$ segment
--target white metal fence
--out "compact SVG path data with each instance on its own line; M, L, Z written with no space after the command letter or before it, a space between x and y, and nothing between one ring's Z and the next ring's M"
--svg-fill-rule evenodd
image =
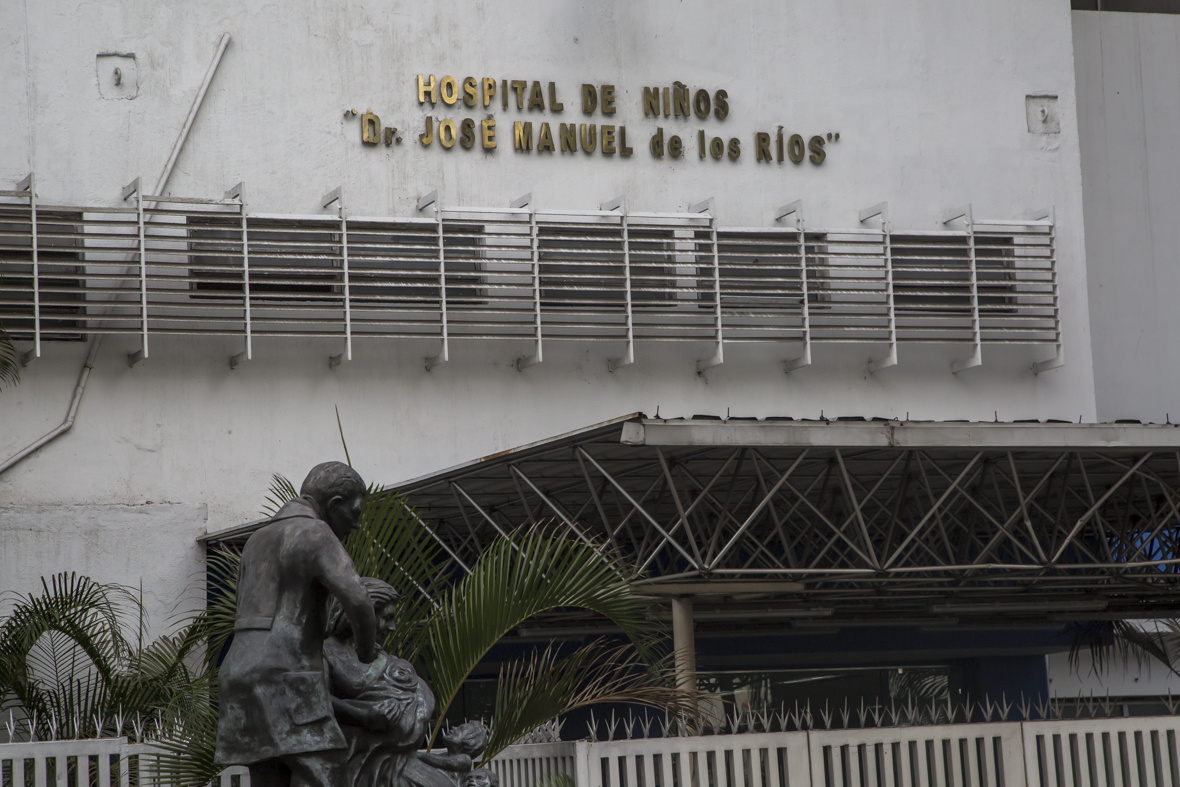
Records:
M971 353L964 365L977 365L982 344L1037 344L1055 347L1060 360L1061 324L1053 211L1025 220L976 220L969 207L948 213L937 230L896 230L883 204L863 212L850 227L829 230L804 226L801 202L782 207L772 228L719 227L706 201L693 213L630 212L622 197L593 211L540 210L523 199L506 208L443 208L434 194L419 202L420 217L356 217L345 212L340 188L323 197L327 214L302 216L249 213L241 185L219 200L143 195L138 180L124 190L125 203L109 208L41 204L31 177L16 190L0 191L0 323L40 351L42 341L108 333L136 335L146 358L151 334L242 336L242 360L252 356L254 337L330 337L340 339L340 357L351 358L353 338L420 339L438 342L433 362L446 361L451 340L512 340L532 349L524 364L540 361L545 340L612 342L623 351L616 365L633 362L636 341L699 342L711 354L702 364L722 363L724 345L735 342L789 342L797 346L797 365L809 364L813 342L875 343L887 351L877 366L896 363L898 343L961 344Z
M591 743L582 741L509 747L492 763L504 787L558 787L564 774L568 787L1180 787L1180 753L1176 747L1180 718L1165 716L1057 721L1007 722L641 739Z
M490 763L504 787L1180 787L1180 719L1172 716L987 723L636 739L590 743L585 741L516 745L505 750ZM0 744L0 787L161 787L169 782L155 767L156 748L119 739ZM248 770L237 766L223 772L216 787L249 787Z
M156 766L159 749L149 744L130 744L126 738L99 739L0 744L0 787L154 787L168 782ZM222 772L215 787L249 787L248 769L241 767L231 767Z

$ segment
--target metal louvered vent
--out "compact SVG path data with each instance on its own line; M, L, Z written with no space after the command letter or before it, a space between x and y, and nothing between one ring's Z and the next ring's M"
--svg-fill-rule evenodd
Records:
M540 361L544 340L608 341L626 350L611 368L633 362L636 341L697 341L713 349L701 369L722 362L725 343L738 342L790 343L803 351L787 370L810 362L812 344L836 342L879 344L889 353L875 367L896 364L898 343L964 344L972 354L959 368L979 365L982 345L1019 343L1052 346L1056 354L1041 369L1062 365L1061 328L1053 214L1024 221L974 221L969 208L956 212L939 231L895 231L882 204L864 213L860 225L846 229L805 228L798 202L779 211L778 227L718 228L709 209L688 213L628 212L622 198L598 211L546 211L522 203L510 208L442 208L432 196L420 205L426 218L366 218L346 215L337 189L324 199L335 213L306 216L248 213L239 187L223 200L144 195L129 185L123 206L105 208L40 205L28 181L15 191L0 191L0 325L17 339L33 340L37 356L43 341L80 340L92 334L136 334L143 344L135 359L147 357L151 334L242 335L246 348L234 361L251 357L253 337L335 337L344 342L340 358L351 358L352 338L429 339L441 348L430 364L446 361L450 340L525 340L534 347L521 366Z

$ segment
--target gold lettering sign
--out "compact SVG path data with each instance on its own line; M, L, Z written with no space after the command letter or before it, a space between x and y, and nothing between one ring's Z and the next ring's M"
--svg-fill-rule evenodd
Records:
M501 111L532 114L536 120L512 120L512 152L522 154L576 154L630 157L635 152L628 139L626 108L629 100L634 116L666 124L638 130L640 140L646 138L648 151L652 159L682 159L686 153L685 140L695 137L698 161L741 161L743 137L718 134L716 123L728 121L731 106L727 89L679 82L643 86L635 93L620 91L614 84L580 83L573 92L589 122L596 116L611 117L612 123L566 123L544 118L565 111L560 97L562 86L554 81L486 76L455 76L421 73L414 76L418 104L452 117L421 116L420 146L430 148L436 140L444 151L475 149L492 152L498 149L494 111L479 119L463 115L465 110L490 110L498 94ZM754 164L823 165L840 136L838 132L806 135L779 125L773 132L754 129L745 140L752 146ZM370 109L360 115L360 137L363 146L377 147L382 140L387 148L402 141L396 126L383 126L380 117ZM345 119L357 116L356 110L346 110ZM619 122L613 119L622 109Z

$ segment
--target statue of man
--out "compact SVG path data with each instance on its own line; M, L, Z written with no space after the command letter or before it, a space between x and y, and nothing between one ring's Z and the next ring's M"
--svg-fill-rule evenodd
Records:
M366 489L361 477L345 464L330 462L314 467L303 482L300 497L285 504L268 523L250 537L243 551L238 583L234 638L219 673L220 712L215 760L217 765L248 765L253 787L349 787L345 783L346 741L333 714L322 651L327 628L329 594L338 600L353 629L358 659L368 664L377 657L375 613L367 591L340 542L358 526Z

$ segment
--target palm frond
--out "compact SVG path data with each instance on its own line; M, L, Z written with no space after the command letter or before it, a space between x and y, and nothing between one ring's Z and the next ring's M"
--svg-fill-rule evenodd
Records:
M641 658L650 660L649 624L645 615L647 602L631 589L632 573L622 561L606 552L604 548L560 536L542 527L535 527L521 533L511 540L504 538L495 541L432 614L424 630L422 658L438 700L438 721L430 739L437 735L446 712L465 678L494 644L526 620L545 611L561 608L579 608L592 611L612 620L635 645Z
M207 594L207 603L203 612L207 641L207 657L209 666L215 665L232 636L236 618L237 590L242 550L231 545L221 545L209 553L206 560L207 587L214 589L214 593Z
M272 480L262 513L267 517L271 517L285 504L299 497L298 491L289 479L280 474L272 474Z
M1177 665L1180 660L1180 620L1163 619L1151 622L1151 628L1138 626L1134 621L1118 620L1085 621L1072 623L1069 628L1072 638L1069 654L1069 666L1072 671L1079 672L1082 652L1089 652L1092 672L1101 673L1106 671L1116 656L1125 661L1133 657L1140 663L1144 660L1154 660L1164 665L1172 672L1178 675Z
M16 386L19 382L19 353L7 333L0 329L0 391L4 384Z
M668 712L673 717L695 717L697 713L693 693L676 688L673 670L665 660L654 665L646 664L631 644L611 646L601 640L588 643L563 658L553 645L533 654L528 660L512 662L501 671L495 701L489 743L483 754L483 763L487 762L528 732L562 714L590 705L604 703L626 703L646 705Z
M376 577L388 582L399 594L395 630L386 638L386 651L413 662L417 657L422 631L446 587L448 567L444 549L403 499L387 493L381 487L370 487L362 514L360 527L346 538L344 546L360 575Z
M217 673L210 670L192 681L184 692L178 693L163 710L163 734L154 743L163 751L153 764L159 781L177 787L204 787L214 782L222 767L214 764L218 718L217 691Z

